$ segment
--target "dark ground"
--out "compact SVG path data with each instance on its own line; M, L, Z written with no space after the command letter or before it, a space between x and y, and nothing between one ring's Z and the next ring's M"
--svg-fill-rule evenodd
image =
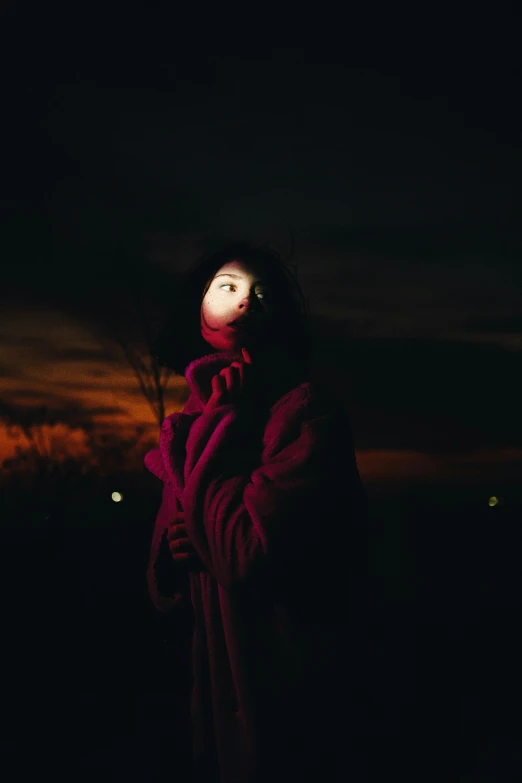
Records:
M190 616L184 615L174 624L153 609L146 592L145 573L150 537L160 494L154 481L125 491L123 503L112 503L108 487L35 508L28 497L2 495L1 569L4 601L2 616L1 779L7 783L43 776L62 781L187 781L190 758ZM522 570L520 566L522 510L519 498L508 487L504 493L506 504L489 508L489 491L478 489L405 491L395 497L369 493L371 516L371 580L374 588L370 614L370 727L365 742L369 782L395 777L404 781L488 781L500 783L522 779L522 754L520 704L522 650L520 624Z

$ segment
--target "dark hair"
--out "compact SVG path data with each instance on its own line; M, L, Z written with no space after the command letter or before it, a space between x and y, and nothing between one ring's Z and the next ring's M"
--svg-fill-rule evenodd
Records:
M235 243L199 258L187 269L177 286L167 322L154 343L153 354L160 365L167 367L179 375L184 375L189 364L196 359L213 352L213 348L202 338L200 326L200 310L202 301L217 271L228 261L237 260L253 263L262 268L273 285L273 296L275 319L274 325L277 332L277 344L305 370L308 366L310 347L307 304L295 273L295 265L284 259L273 249L265 246L255 248L246 243Z

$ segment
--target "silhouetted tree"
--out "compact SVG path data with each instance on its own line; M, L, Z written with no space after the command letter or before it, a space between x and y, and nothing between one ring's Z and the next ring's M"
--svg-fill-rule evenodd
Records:
M140 389L152 412L155 420L160 428L165 416L165 394L172 371L159 365L153 354L153 344L168 309L169 296L175 284L173 276L157 265L147 263L139 258L131 258L126 265L124 278L118 281L118 296L105 301L106 311L95 328L99 341L109 349L115 343L120 349L123 356L135 375Z
M89 412L74 403L54 409L47 405L23 406L0 400L0 419L6 427L8 435L22 443L17 443L15 450L17 456L3 461L4 468L15 465L18 461L32 467L34 471L45 471L52 464L59 465L72 456L82 452L86 455L89 451L84 444L87 433L93 429L94 423ZM76 448L71 448L74 441Z

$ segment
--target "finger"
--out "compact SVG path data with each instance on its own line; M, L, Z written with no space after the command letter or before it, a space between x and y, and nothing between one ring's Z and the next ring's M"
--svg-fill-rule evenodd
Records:
M231 367L237 368L239 378L238 380L240 389L243 390L245 385L245 363L236 361L232 363Z
M181 539L177 539L170 542L170 546L172 551L193 551L193 546L189 538L182 538Z
M226 384L226 389L229 394L234 393L239 387L239 383L240 381L238 368L231 365L221 370L220 375L224 377Z
M241 389L245 391L249 391L252 385L254 376L254 367L252 366L251 357L249 353L245 348L246 356L247 361L238 362L236 363L239 369L241 381Z
M208 407L212 408L217 406L223 404L226 393L226 380L218 374L212 377L212 393L210 398L208 402Z
M201 563L200 559L197 554L189 552L180 552L178 553L172 553L172 557L175 562L185 561L189 561L193 563Z
M193 546L189 538L180 539L174 540L169 543L169 547L172 553L187 552L193 552L194 550Z
M191 560L194 556L189 553L179 553L172 556L176 563L177 562L183 562Z
M186 526L183 521L179 522L178 522L177 518L176 518L169 523L168 530L170 532L177 531L177 530L185 528L186 530Z
M187 537L187 533L186 526L183 522L179 524L175 524L171 525L167 532L167 536L169 540L174 540L177 538L182 538Z
M242 347L242 352L245 363L250 364L252 364L252 359L251 355L247 349L248 348Z
M173 557L175 564L182 565L186 568L193 569L200 571L201 569L201 561L197 555L189 555L185 554L177 555Z
M240 393L242 389L242 363L235 363L230 366L231 376L233 380L233 384L232 389L235 394Z
M224 383L223 377L222 379L221 374L214 375L212 379L212 391L218 395L226 387Z

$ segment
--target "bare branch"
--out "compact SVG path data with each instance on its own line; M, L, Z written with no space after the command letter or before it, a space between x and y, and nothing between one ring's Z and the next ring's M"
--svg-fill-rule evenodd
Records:
M168 368L161 367L153 355L154 335L154 325L157 321L160 295L164 296L172 281L159 278L154 283L152 290L143 287L143 281L149 281L154 268L142 266L133 261L129 266L129 273L125 282L125 288L121 302L127 302L127 310L120 319L114 317L113 312L108 322L113 325L107 327L104 342L107 338L118 345L127 363L132 370L143 396L160 428L165 416L165 392L172 373Z

